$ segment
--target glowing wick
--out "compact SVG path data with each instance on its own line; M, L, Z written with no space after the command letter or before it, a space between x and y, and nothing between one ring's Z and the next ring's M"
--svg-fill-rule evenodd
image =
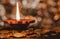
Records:
M18 1L16 4L16 10L17 8L16 13L16 20L19 21L20 20L20 16L19 12L20 14L19 10Z

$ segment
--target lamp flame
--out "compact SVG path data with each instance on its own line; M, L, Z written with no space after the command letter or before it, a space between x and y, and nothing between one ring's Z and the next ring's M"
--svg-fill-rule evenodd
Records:
M19 13L19 6L17 1L16 6L16 20L19 21L20 19L20 13L19 15L20 11Z

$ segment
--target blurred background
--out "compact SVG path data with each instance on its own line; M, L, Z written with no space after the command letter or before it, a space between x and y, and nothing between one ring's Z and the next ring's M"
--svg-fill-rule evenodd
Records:
M14 36L14 37L39 37L41 38L44 39L45 38L48 39L48 38L53 39L54 38L55 39L55 37L58 37L59 38L60 35L60 0L0 0L0 32L2 36L0 36L0 38L6 38L6 39L9 39L10 36ZM19 29L17 28L16 30L10 30L10 27L13 27L14 26L15 27L15 25L10 25L5 23L5 22L7 19L15 19L16 16L16 3L19 2L19 11L20 11L20 15L22 15L22 19L23 17L29 17L30 19L34 19L35 21L34 23L29 23L29 25L28 25L26 30L22 30L20 28ZM9 36L4 36L5 34ZM16 25L17 26L19 27L20 25ZM39 39L39 38L36 38L36 39ZM26 27L24 27L25 29ZM22 32L23 34L21 34ZM46 34L49 33L49 34ZM19 36L22 35L22 36ZM29 38L26 38L29 39ZM11 29L13 29L11 28ZM6 32L4 33L4 32ZM7 32L9 32L7 33ZM18 35L18 34L20 34ZM53 36L55 36L53 37ZM13 39L11 38L11 39ZM25 25L24 25L25 26ZM22 27L23 28L23 27ZM7 28L7 29L6 28ZM6 29L6 30L5 29ZM17 29L18 29L18 30ZM20 31L19 30L20 30ZM52 35L51 34L52 34ZM59 34L59 35L58 35ZM35 38L34 38L35 39Z

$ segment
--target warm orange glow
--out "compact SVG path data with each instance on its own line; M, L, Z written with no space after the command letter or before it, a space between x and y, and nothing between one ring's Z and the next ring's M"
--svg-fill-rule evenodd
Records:
M12 19L8 20L5 21L9 24L18 24L20 21L22 24L26 24L26 22L29 23L33 20L27 19L22 19L19 21Z
M18 21L17 20L13 20L9 19L11 20L7 20L5 21L9 24L18 24Z

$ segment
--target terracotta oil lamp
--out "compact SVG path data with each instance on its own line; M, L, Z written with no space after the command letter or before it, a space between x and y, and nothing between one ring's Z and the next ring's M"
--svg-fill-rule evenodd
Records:
M10 29L17 30L24 30L28 28L26 27L28 27L30 23L34 23L36 21L29 19L32 17L28 18L30 17L22 17L21 19L21 15L19 11L18 1L16 4L16 19L8 19L4 22L9 25L10 25L9 31Z

